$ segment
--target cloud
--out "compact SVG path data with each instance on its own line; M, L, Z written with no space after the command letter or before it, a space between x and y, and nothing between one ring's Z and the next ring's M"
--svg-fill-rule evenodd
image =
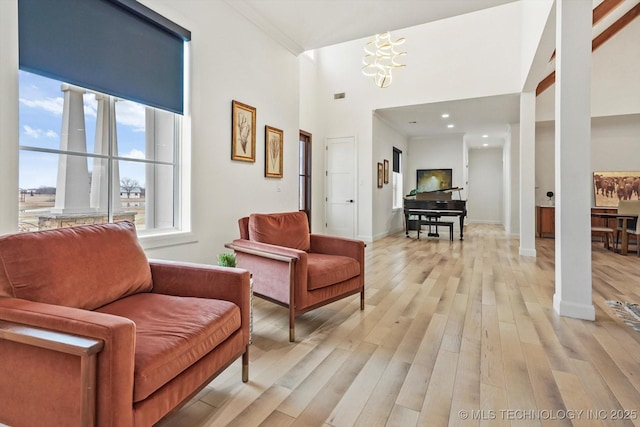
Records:
M27 125L24 125L23 127L25 135L30 137L37 138L35 139L39 138L40 134L37 129L34 129Z
M86 93L83 98L83 102L84 112L86 116L90 116L97 117L97 102L95 98L95 95L91 93Z
M42 109L48 112L52 113L56 115L62 115L64 101L62 97L56 97L54 98L49 97L42 99L30 99L20 98L19 102L28 107Z
M58 135L55 131L51 130L43 131L42 129L36 128L32 128L31 126L25 125L23 127L24 133L26 136L31 137L37 140L40 136L44 136L48 138L56 138L59 136Z
M118 123L123 125L132 127L135 132L145 132L145 106L129 101L118 101L116 105L116 115Z
M145 159L145 154L143 151L133 148L135 149L131 149L128 153L123 154L122 157L132 158L137 159Z

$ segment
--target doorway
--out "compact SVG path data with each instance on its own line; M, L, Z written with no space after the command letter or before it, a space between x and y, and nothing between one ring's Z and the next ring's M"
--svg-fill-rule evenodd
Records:
M468 214L468 221L471 223L504 224L503 214L504 210L503 183L503 155L502 148L482 148L478 149L470 149L468 157L469 166L468 183L468 200L467 204Z

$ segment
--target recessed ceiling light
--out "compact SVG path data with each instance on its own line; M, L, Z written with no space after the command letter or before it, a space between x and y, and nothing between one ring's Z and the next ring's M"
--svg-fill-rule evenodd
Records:
M454 126L454 124L448 124L447 127L449 128L453 128Z
M483 134L482 137L483 138L488 138L488 135L487 134Z
M484 143L483 146L486 147L490 144L487 143Z
M443 118L448 118L451 116L447 113L444 113L440 116Z

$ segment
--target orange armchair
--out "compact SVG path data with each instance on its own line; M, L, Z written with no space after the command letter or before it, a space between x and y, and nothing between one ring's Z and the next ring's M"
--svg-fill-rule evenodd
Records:
M310 234L306 213L302 212L268 214L252 214L239 220L240 238L225 246L236 252L238 266L250 271L253 276L253 291L255 295L275 303L289 308L289 341L295 341L295 318L301 314L351 295L360 293L360 309L364 310L365 276L364 242L360 241L322 235Z
M148 261L137 240L133 223L122 222L116 224L94 225L1 236L0 243L0 422L15 426L150 426L188 400L235 360L243 357L243 381L247 381L250 313L250 274L246 270L166 261Z

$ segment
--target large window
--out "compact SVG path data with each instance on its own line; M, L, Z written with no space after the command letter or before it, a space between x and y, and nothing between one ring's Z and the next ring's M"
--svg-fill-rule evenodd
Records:
M402 159L402 151L394 147L393 148L393 168L392 177L393 197L392 206L394 209L398 209L403 208L403 178L401 165Z
M34 0L18 0L20 69L19 76L19 105L20 139L19 179L20 229L24 231L126 220L134 221L139 229L151 230L180 228L180 171L181 125L184 108L185 42L190 41L190 32L137 2L129 0L57 0L53 3Z
M60 227L74 224L97 223L126 219L134 221L139 229L170 229L176 225L177 148L180 142L180 115L85 89L23 71L19 71L20 162L19 171L19 226L22 231Z

